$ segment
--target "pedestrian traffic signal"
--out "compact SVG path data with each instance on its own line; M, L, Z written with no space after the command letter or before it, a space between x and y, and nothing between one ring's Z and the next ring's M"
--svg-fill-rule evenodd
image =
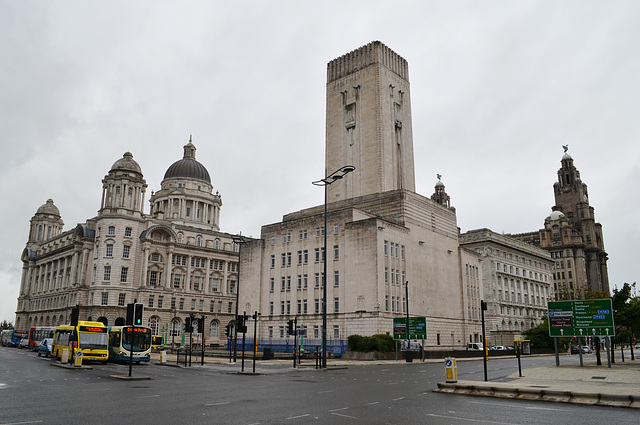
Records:
M192 318L189 316L185 318L185 332L188 333L192 333L193 331L193 327Z
M288 323L288 327L287 331L288 335L293 335L295 333L294 330L294 322L293 320L289 320Z
M134 316L133 325L136 326L143 326L143 315L144 305L141 303L135 303L134 306Z

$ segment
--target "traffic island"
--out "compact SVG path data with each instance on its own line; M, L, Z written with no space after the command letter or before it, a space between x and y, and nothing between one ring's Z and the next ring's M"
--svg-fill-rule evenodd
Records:
M133 381L144 380L149 380L152 379L148 376L138 376L118 375L109 375L109 378L121 380Z

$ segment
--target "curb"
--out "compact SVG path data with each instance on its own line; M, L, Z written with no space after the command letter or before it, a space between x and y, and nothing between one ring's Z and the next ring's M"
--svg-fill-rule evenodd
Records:
M457 383L437 382L438 387L432 391L435 392L454 394L516 399L546 401L553 402L583 404L616 407L640 408L640 397L634 395L557 390L545 388L533 388L529 387L521 388L509 386L503 386L493 383L489 384L479 383L467 384L469 383Z

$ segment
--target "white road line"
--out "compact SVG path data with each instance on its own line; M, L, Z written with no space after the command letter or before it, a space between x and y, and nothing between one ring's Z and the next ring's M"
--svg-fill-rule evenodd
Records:
M483 420L468 418L451 416L432 414L427 414L427 416L434 417L444 418L449 419L454 419L473 422L484 423L488 423L500 425L516 425L515 423L495 422L497 421L489 420Z
M344 407L342 408L334 409L330 409L329 412L335 412L345 410L349 409L347 408L349 407Z
M31 424L40 423L44 422L41 420L37 420L39 421L30 421L22 422L10 423L6 423L0 424L1 425L18 425Z
M392 399L392 401L397 401L402 400L406 397L402 397L398 398Z
M213 406L226 405L231 403L229 402L217 402L219 403L215 403L205 404L205 406Z
M295 416L289 417L288 416L287 420L294 419L296 419L310 416L310 414L304 414L302 415Z
M525 409L536 410L542 410L555 411L559 411L563 409L549 408L537 407L529 406L531 407L525 406Z
M378 404L381 402L375 401L377 402L373 402L365 404L365 406L376 405L374 404Z
M341 414L332 412L331 414L334 415L348 418L357 419L356 417L348 415Z
M329 390L325 391L321 391L317 393L319 394L327 393L331 393L334 391L332 390Z

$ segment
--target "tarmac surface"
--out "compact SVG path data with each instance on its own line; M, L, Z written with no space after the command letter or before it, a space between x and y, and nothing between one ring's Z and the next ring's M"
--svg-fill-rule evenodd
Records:
M459 380L455 382L439 382L435 392L479 396L560 402L619 407L640 408L640 358L633 361L627 358L624 362L620 362L620 358L608 368L606 354L602 360L603 365L595 366L595 356L586 356L583 368L576 364L577 356L561 355L560 366L534 367L522 370L522 377L516 372L503 379L489 381ZM240 355L236 363L230 363L228 357L205 357L204 367L217 369L222 372L245 374L262 374L285 373L293 370L291 359L259 360L253 372L253 361L251 357L246 357L243 371ZM327 371L355 366L395 364L399 361L380 360L366 361L335 359L327 359ZM306 359L298 367L298 371L315 369L314 359ZM168 354L166 365L178 367L175 355ZM415 364L424 363L443 363L443 359L429 359L424 361L414 360ZM200 358L193 357L191 367L201 367ZM152 353L152 361L160 364L160 354ZM479 360L479 358L457 359L459 361ZM412 363L401 363L410 367Z

